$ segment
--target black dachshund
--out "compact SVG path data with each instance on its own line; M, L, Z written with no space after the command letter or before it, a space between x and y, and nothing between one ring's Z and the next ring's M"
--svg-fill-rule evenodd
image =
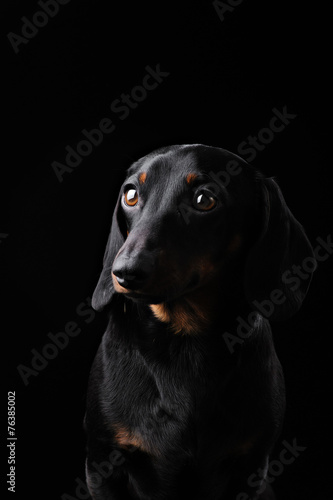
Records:
M85 423L88 439L86 470L88 486L93 500L205 500L273 498L273 493L265 482L269 455L280 432L285 406L283 373L274 348L269 320L286 319L299 309L308 289L310 278L301 280L293 275L293 266L301 266L307 257L313 258L313 251L302 227L290 212L275 180L265 177L239 157L223 149L201 145L177 145L157 150L134 163L129 169L115 208L111 231L104 256L103 269L91 302L96 310L106 309L109 315L108 326L93 364L88 391ZM258 469L262 469L261 478L252 480Z

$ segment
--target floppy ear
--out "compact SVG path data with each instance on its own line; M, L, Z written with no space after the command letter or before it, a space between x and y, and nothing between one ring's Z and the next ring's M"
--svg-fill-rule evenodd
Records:
M272 178L267 179L260 179L262 198L262 229L258 239L250 251L245 268L245 293L248 301L267 318L275 320L283 320L295 314L301 306L311 281L312 274L316 267L316 262L311 245L305 234L303 227L295 218L288 208L278 185Z
M111 302L112 297L115 292L111 275L111 271L114 260L118 252L124 243L125 239L122 229L122 225L120 219L119 207L121 198L121 194L120 194L113 214L111 230L108 239L103 259L103 268L98 282L92 297L92 306L95 310L100 311Z

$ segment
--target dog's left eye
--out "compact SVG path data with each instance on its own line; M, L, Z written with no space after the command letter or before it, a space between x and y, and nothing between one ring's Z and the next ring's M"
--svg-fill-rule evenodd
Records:
M212 210L216 205L217 201L213 196L208 193L204 192L198 192L194 195L193 204L193 205L197 210L206 211Z
M137 204L138 200L138 192L135 190L137 189L129 188L124 194L124 196L125 204L131 207L135 206Z

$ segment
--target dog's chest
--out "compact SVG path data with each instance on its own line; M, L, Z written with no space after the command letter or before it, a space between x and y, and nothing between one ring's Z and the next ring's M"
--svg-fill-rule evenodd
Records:
M206 378L198 375L198 359L190 361L188 357L177 357L171 358L165 357L156 361L151 352L143 354L135 349L120 352L115 349L111 355L109 376L107 382L109 389L109 404L107 410L111 425L113 437L119 447L126 449L138 449L157 455L169 447L174 448L178 446L183 449L190 447L191 437L195 429L196 410L200 396L204 391L204 386L207 382Z

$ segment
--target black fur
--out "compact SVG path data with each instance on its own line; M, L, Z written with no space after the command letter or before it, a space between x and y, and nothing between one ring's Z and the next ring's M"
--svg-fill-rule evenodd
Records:
M132 165L120 193L114 212L111 231L104 256L103 269L93 297L93 308L108 311L109 322L91 371L85 422L88 437L87 482L94 500L152 499L157 500L206 500L272 498L268 485L249 482L249 477L260 468L267 468L268 458L281 428L285 404L283 375L274 347L268 319L280 320L292 315L298 310L306 294L310 280L304 280L297 286L283 274L314 254L302 227L290 212L275 181L267 179L239 157L222 149L199 145L167 147L149 154ZM206 212L192 205L201 193L216 200L216 206ZM257 305L270 298L273 289L279 298L266 319L259 311ZM251 319L253 326L246 338L237 336L238 318ZM129 208L124 202L124 191L135 188L139 195L138 204ZM162 302L168 314L165 318L155 317L152 309ZM231 348L225 333L238 340Z

